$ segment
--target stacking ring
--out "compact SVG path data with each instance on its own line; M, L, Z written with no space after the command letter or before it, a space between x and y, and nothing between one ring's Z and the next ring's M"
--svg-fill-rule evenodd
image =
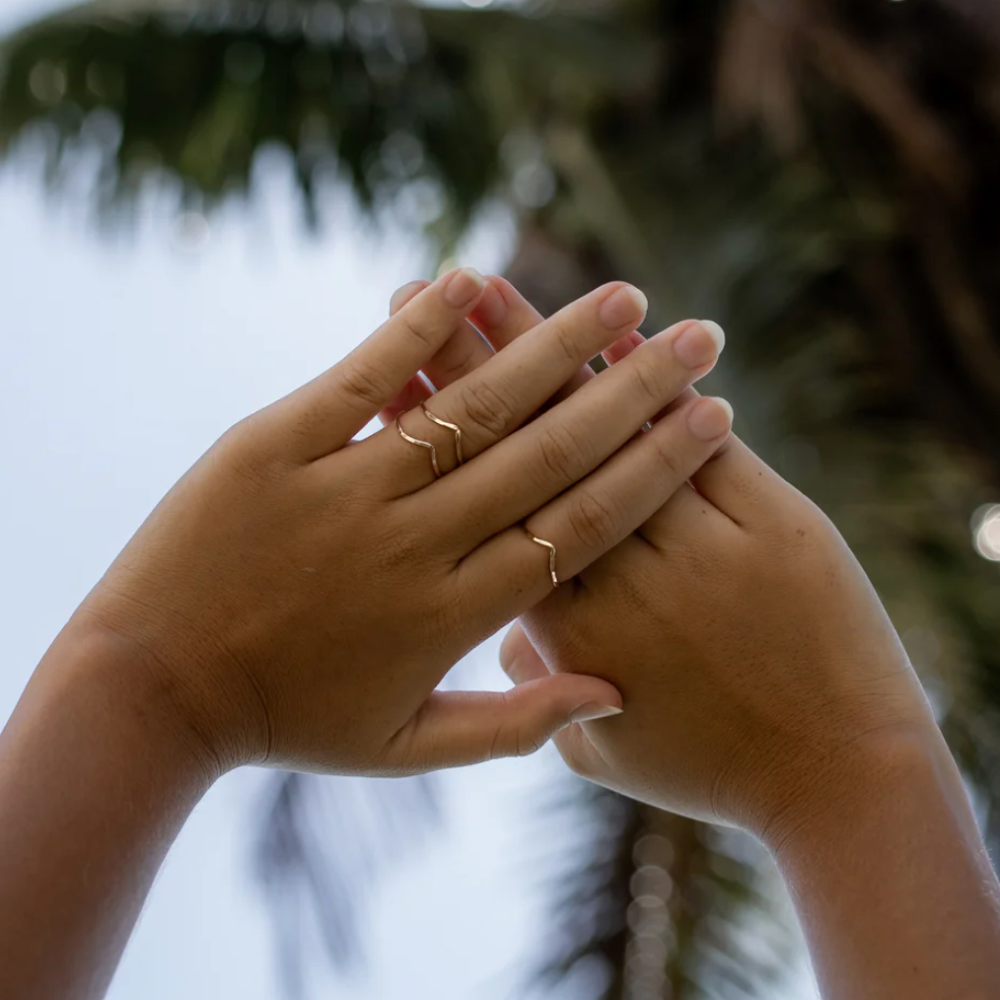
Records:
M556 564L557 552L554 544L544 539L534 536L525 525L524 529L529 538L535 543L549 550L549 571L553 587L558 589L559 583L556 568Z
M430 442L413 437L404 431L397 416L395 420L395 426L400 436L407 442L430 451L431 463L434 475L436 479L441 478L441 473L435 446Z
M431 413L421 400L419 404L421 410L428 419L437 425L443 427L452 431L454 435L456 456L458 465L462 465L464 461L462 446L462 430L455 424L442 419Z

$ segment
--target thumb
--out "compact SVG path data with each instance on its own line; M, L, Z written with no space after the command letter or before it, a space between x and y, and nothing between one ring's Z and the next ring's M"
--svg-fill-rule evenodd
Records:
M411 723L395 736L393 748L398 766L410 772L471 764L504 757L523 756L537 751L560 730L576 722L590 721L621 714L622 697L613 685L598 678L580 675L560 674L527 681L506 692L433 692Z
M515 621L503 640L499 652L500 665L509 678L517 685L530 681L548 677L550 672L542 657L535 649L519 621Z

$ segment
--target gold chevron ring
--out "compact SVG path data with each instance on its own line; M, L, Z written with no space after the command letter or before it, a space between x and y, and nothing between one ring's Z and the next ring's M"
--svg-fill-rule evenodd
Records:
M444 428L451 430L454 434L455 448L458 465L462 465L464 461L462 446L462 432L459 426L455 424L442 419L430 412L426 407L422 400L419 405L425 417L435 424Z
M438 479L442 476L438 460L435 446L430 442L413 437L403 430L398 415L395 420L395 426L402 439L410 444L415 445L430 451L431 464L435 478Z
M531 541L547 549L549 553L549 572L553 587L558 589L559 583L556 567L557 551L554 544L544 539L534 536L525 525L524 529Z

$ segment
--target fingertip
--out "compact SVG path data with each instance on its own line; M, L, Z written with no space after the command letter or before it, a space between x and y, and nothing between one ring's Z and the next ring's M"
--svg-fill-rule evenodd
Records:
M712 397L705 397L697 401L691 408L687 415L687 425L692 434L699 440L708 443L723 439L728 436L732 428L733 416L733 408L725 399Z
M623 327L637 327L646 316L648 309L648 299L641 290L625 282L611 282L597 290L598 319L606 329L613 330Z
M417 279L404 284L394 291L390 299L390 306L389 308L390 316L394 315L417 295L431 284L429 281Z
M497 286L495 277L487 277L482 297L477 304L473 314L478 326L485 331L498 326L504 321L508 314L508 305L503 295Z
M569 724L574 724L608 718L623 714L623 708L598 702L588 702L574 710L569 717Z
M445 275L440 279L445 303L452 308L456 309L471 310L481 297L485 288L485 279L477 270L471 267L461 267Z
M561 732L574 724L611 718L622 714L622 696L615 687L602 679L587 675L567 674L555 674L540 678L515 688L516 695L507 701L509 731L517 732L516 746L537 749Z
M615 685L601 678L588 675L570 675L565 676L579 677L581 682L586 681L586 700L579 703L572 713L574 722L620 715L624 712L624 704L622 694ZM595 712L584 719L583 714L591 711ZM581 695L585 691L581 684Z
M517 303L519 299L523 299L522 295L510 281L501 275L489 275L486 279L488 283L498 294L503 300L506 306L509 308Z
M590 675L569 673L551 674L547 684L547 695L555 706L559 706L556 710L562 721L560 728L575 723L620 715L624 712L622 695L614 685L604 679ZM544 689L540 687L538 694Z

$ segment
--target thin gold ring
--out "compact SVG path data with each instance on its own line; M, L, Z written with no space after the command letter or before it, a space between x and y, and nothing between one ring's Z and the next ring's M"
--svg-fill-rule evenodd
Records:
M430 451L431 463L435 478L437 479L441 478L441 473L439 465L435 446L430 442L415 438L405 432L401 426L398 415L395 419L395 427L402 438L407 442Z
M557 551L554 544L544 539L534 536L525 525L524 529L529 538L535 543L545 548L549 551L549 571L553 587L558 589L559 583L556 568Z
M450 430L454 433L456 456L458 465L462 465L464 461L462 446L462 430L455 424L442 419L430 412L426 407L422 400L419 404L421 410L428 419L437 425Z

